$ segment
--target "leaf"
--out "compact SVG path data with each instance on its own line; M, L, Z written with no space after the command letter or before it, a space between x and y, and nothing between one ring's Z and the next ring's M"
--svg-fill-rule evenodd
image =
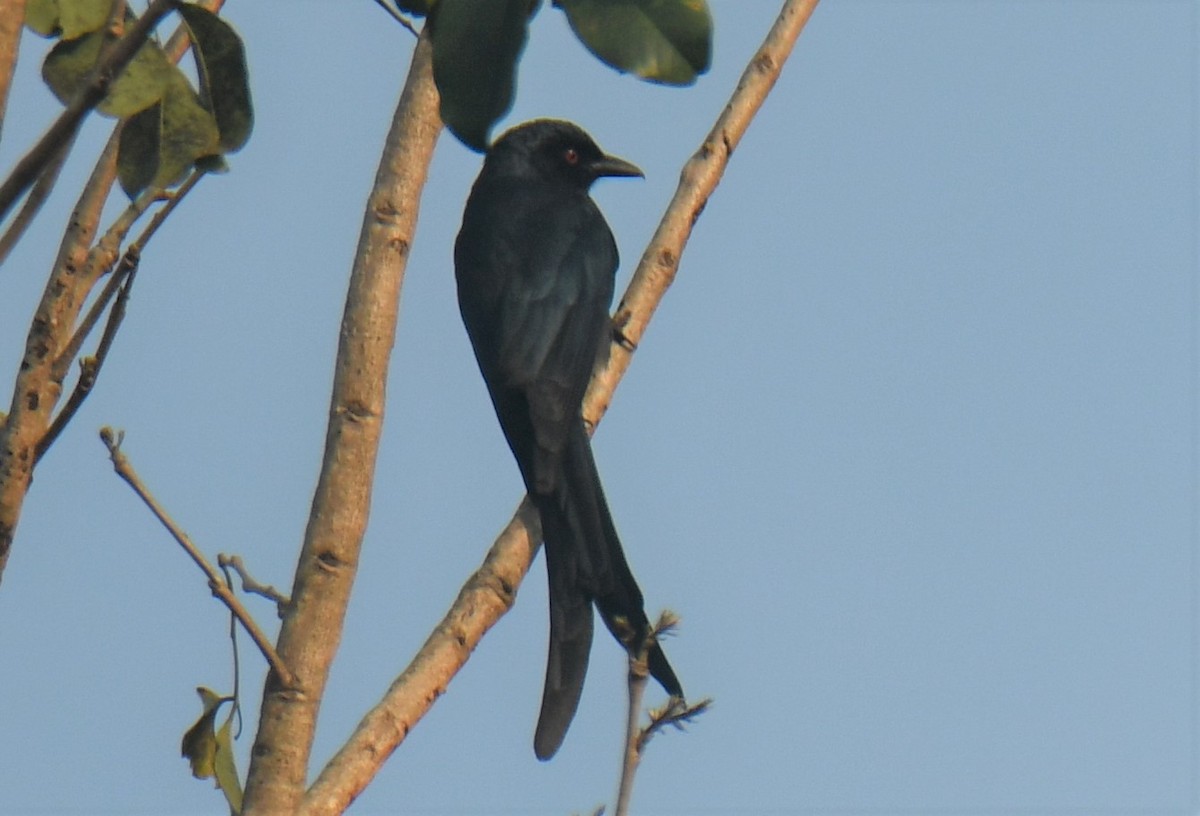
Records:
M162 136L162 103L156 103L148 108L128 118L123 124L119 139L117 162L118 178L122 188L132 200L153 181L160 163L160 148Z
M28 0L25 11L25 24L29 29L42 36L47 37L55 36L59 30L59 13L58 0Z
M223 698L208 688L198 687L197 692L201 699L203 708L202 715L184 734L181 745L181 754L189 760L193 776L199 779L215 777L215 761L217 749L217 741L214 729L215 718L221 703L230 698Z
M148 41L137 52L129 64L112 83L105 98L96 108L102 113L119 118L127 117L152 105L161 98L166 87L177 77L185 81L182 73L167 58L157 44ZM105 38L104 31L95 31L77 39L60 41L51 50L42 65L43 78L63 105L68 104L90 74L96 62Z
M132 199L149 186L167 188L182 180L197 160L219 153L219 135L214 116L202 107L197 96L181 75L180 80L170 85L161 102L129 119L123 128L118 154L118 176L124 191Z
M42 36L59 36L65 40L71 40L104 27L112 6L111 0L28 0L25 12L25 25Z
M185 81L171 84L163 100L163 121L160 168L154 182L156 186L169 187L182 179L198 159L219 153L219 131L213 115L202 106L196 94Z
M234 759L231 728L234 715L232 711L216 735L216 750L214 766L214 773L217 785L222 791L233 813L241 813L243 794Z
M510 109L515 91L515 78L517 63L526 41L528 19L538 4L529 0L489 0L483 4L476 0L438 0L431 18L433 45L433 73L440 95L440 114L447 126L465 144L478 152L486 149L491 129L497 120Z
M229 24L208 10L192 4L180 4L177 8L189 29L200 83L200 99L203 106L213 114L219 131L219 147L222 152L233 152L241 148L248 139L253 126L253 117L245 52L241 38Z
M89 33L98 31L104 27L112 8L112 0L58 0L60 13L58 26L61 30L61 37L65 40L75 39Z
M709 69L711 61L712 19L706 0L554 0L554 5L563 9L575 34L594 55L618 71L631 72L646 80L673 85L689 85Z
M198 687L197 692L201 698L203 709L201 717L184 734L181 746L181 754L188 759L194 777L200 779L215 778L217 787L221 789L233 813L240 813L243 795L234 760L231 729L234 713L232 709L219 731L214 731L215 718L222 703L234 701L232 697L222 697L206 687Z

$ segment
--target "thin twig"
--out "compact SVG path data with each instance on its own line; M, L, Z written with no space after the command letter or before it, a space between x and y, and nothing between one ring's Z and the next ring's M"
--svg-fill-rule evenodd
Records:
M658 640L673 634L679 623L679 618L671 611L664 611L637 653L628 655L628 707L622 768L615 811L616 816L626 816L630 804L634 780L646 745L651 734L665 726L664 718L670 715L678 715L690 708L683 698L672 696L662 708L650 711L650 725L644 729L639 726L642 701L650 672L648 662L651 649ZM699 707L706 708L709 702L707 698Z
M129 294L136 271L138 259L134 253L128 251L123 259L121 270L113 276L105 290L103 302L107 302L108 294L116 284L120 284L118 295L111 311L95 355L80 359L80 372L75 388L35 448L35 465L40 460L61 434L91 391L124 317Z
M398 10L394 8L385 0L375 0L376 3L397 22L415 36L419 37L419 33L410 20L403 16Z
M18 197L25 192L75 131L83 119L104 97L113 80L129 63L146 40L150 32L173 7L174 0L154 0L123 38L115 44L110 53L99 61L83 85L63 112L34 146L17 164L0 188L0 221L5 218Z
M662 707L650 710L648 724L639 731L637 742L637 751L640 757L646 746L654 736L668 726L672 726L677 730L685 730L685 726L690 724L700 716L707 712L713 705L713 698L705 697L695 703L687 704L682 698L672 697Z
M5 262L12 250L19 241L46 201L56 182L78 132L77 130L67 140L38 177L20 210L0 239L0 267Z
M289 687L294 686L295 678L280 658L269 640L235 595L225 583L220 574L207 560L186 534L172 519L145 486L122 451L123 434L105 426L100 432L101 439L107 448L116 473L131 487L193 561L207 576L210 589L217 598L222 601L242 625L271 666L281 683Z
M229 633L231 648L233 668L233 689L232 693L233 707L230 717L237 716L238 720L237 731L234 735L235 740L240 737L242 726L242 719L240 705L240 653L237 640L238 622L236 616L231 613ZM233 580L228 568L222 561L219 555L218 562L224 576L226 588L232 593L233 587Z
M218 554L218 565L224 569L230 568L238 574L242 583L242 591L248 594L255 594L273 601L276 605L279 617L283 617L290 602L289 598L273 586L260 583L251 576L245 566L241 557L236 555L230 556Z
M509 608L539 544L541 533L536 512L526 499L497 538L480 568L468 579L450 609L409 664L317 777L305 796L300 812L309 816L343 813L425 714L468 659L474 646ZM767 37L748 65L734 93L699 151L687 162L675 197L667 209L618 310L623 333L634 343L639 342L647 323L672 280L680 256L702 205L716 188L731 153L774 84L817 0L787 0ZM593 377L585 407L585 416L598 421L631 360L628 351L612 354L607 370Z
M640 729L639 725L642 702L648 679L647 659L649 639L638 656L629 655L628 688L628 703L626 729L622 767L614 816L627 816L632 794L633 784L641 757L639 742Z
M89 256L89 263L96 257L106 257L103 248L110 238L118 242L133 222L152 201L165 197L167 203L157 211L138 238L129 245L105 287L58 359L54 376L61 378L66 377L63 369L78 353L83 342L93 329L104 309L115 293L117 297L94 355L80 360L80 375L75 387L35 449L35 464L42 458L76 414L93 387L123 320L126 306L143 250L167 217L204 175L204 171L196 170L177 191L168 195L157 192L145 193L126 210L127 219L119 220Z

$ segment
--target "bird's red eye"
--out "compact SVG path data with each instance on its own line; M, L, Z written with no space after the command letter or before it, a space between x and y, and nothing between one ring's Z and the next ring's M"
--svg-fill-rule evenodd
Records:
M573 148L567 148L563 155L565 160L568 165L573 166L577 165L580 157L577 151Z

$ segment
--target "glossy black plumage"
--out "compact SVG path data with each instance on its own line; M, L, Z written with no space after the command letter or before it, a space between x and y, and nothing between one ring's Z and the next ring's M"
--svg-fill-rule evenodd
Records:
M542 706L535 738L536 756L545 760L557 751L577 708L586 672L593 630L592 603L612 633L629 649L639 648L649 631L643 597L627 563L604 497L580 409L593 368L607 355L611 336L610 308L619 256L611 231L587 191L597 177L642 175L633 164L605 155L582 129L566 121L538 120L511 129L491 147L470 195L454 250L460 310L501 425L542 522L550 597L550 642ZM659 645L651 646L650 671L670 694L682 696L681 686Z

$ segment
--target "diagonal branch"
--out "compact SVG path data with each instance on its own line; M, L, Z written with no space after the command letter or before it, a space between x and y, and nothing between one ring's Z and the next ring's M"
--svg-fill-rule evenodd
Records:
M468 579L455 602L405 671L399 676L317 778L304 799L301 811L307 816L342 813L441 694L488 629L511 607L515 593L535 554L541 533L536 513L526 499L498 537L479 570ZM614 389L629 365L632 347L639 341L651 316L674 278L682 251L701 210L720 180L732 152L775 83L817 0L787 0L770 32L744 72L733 95L699 150L685 165L678 188L617 310L617 325L631 346L614 349L606 369L594 376L585 405L584 416L597 422L608 406Z
M0 130L1 132L7 109L7 104L17 58L25 13L26 0L7 0L0 9Z
M207 577L211 591L230 611L245 629L271 666L274 672L286 683L294 682L292 675L265 635L217 570L212 566L183 530L179 527L146 487L120 448L124 435L106 427L101 429L100 436L107 448L116 473L131 487Z

